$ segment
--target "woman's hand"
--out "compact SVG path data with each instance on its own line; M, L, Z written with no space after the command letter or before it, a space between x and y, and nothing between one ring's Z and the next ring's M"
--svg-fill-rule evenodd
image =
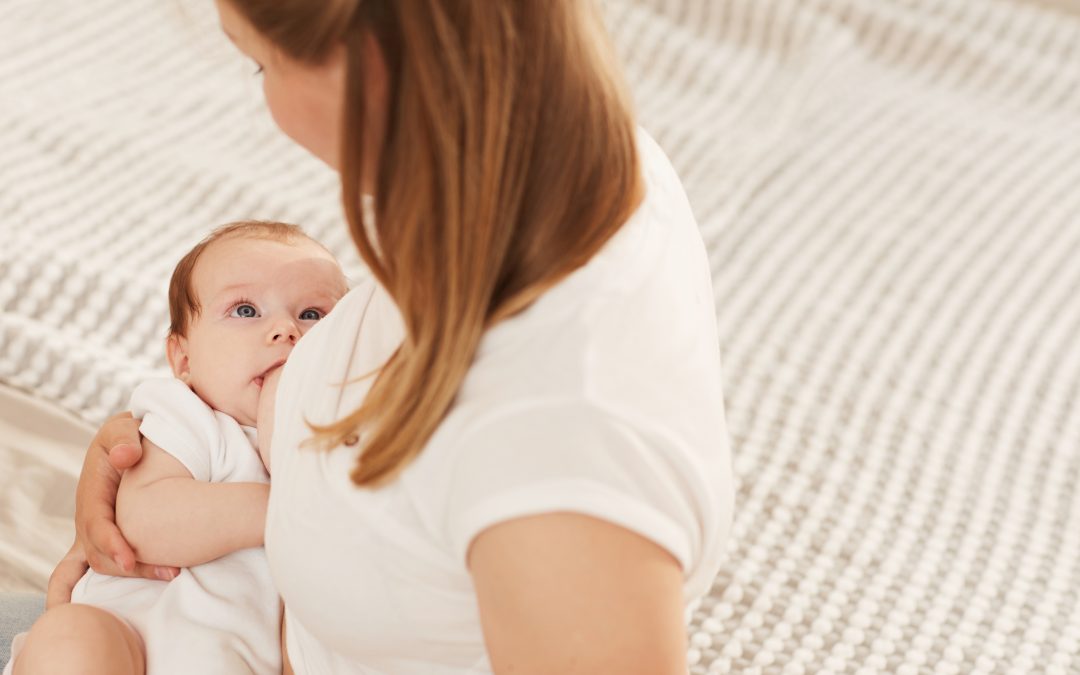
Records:
M47 589L46 604L46 609L50 609L54 606L70 602L72 589L86 571L87 567L86 559L82 552L82 548L76 536L76 541L69 551L59 563L51 574Z
M109 419L95 437L87 451L76 492L76 537L73 546L51 575L48 587L47 607L69 602L72 589L89 566L97 572L115 576L131 576L170 580L180 571L175 568L145 565L136 561L134 553L116 525L115 518L116 497L122 471L137 464L142 455L139 424L129 413L121 413Z

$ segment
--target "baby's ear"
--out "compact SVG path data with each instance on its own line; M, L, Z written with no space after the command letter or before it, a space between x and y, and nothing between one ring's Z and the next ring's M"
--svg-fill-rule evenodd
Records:
M166 349L167 359L174 376L182 381L187 382L190 376L190 368L188 354L188 347L186 338L174 334L170 334L166 343Z

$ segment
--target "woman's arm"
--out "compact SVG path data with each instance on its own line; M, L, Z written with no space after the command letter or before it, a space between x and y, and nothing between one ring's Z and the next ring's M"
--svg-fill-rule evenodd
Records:
M178 459L144 438L142 460L122 475L117 498L116 522L140 559L152 563L188 567L210 561L237 550L262 545L269 485L260 483L212 483L196 480Z
M112 417L100 429L87 450L77 488L75 513L76 539L68 553L58 564L48 582L47 607L69 602L72 589L89 566L97 572L114 576L129 576L169 580L179 572L175 568L149 565L137 561L135 554L115 524L115 506L121 472L138 463L142 452L139 434L139 422L127 412Z
M485 641L494 672L524 675L548 673L628 673L685 675L687 643L683 614L682 573L679 563L663 548L628 530L605 521L578 514L562 513L521 518L496 525L477 535L469 550L468 563L477 593Z

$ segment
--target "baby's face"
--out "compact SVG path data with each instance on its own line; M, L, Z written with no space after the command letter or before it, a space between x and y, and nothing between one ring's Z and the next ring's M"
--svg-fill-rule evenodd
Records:
M254 427L264 375L285 362L298 339L331 310L347 289L343 274L331 254L307 238L286 242L237 236L215 241L203 252L192 273L192 286L202 310L189 325L187 336L170 341L169 358L175 375L187 383L210 406L231 416L242 424Z

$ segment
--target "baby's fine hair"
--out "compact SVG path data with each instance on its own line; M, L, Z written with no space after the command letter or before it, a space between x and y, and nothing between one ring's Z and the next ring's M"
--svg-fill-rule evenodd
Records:
M170 324L168 336L185 337L191 322L202 310L192 282L193 272L200 257L212 243L225 239L243 237L255 239L265 239L289 243L303 238L319 243L310 237L297 225L273 221L245 220L225 224L215 229L195 246L178 262L171 277L168 294L170 314Z

